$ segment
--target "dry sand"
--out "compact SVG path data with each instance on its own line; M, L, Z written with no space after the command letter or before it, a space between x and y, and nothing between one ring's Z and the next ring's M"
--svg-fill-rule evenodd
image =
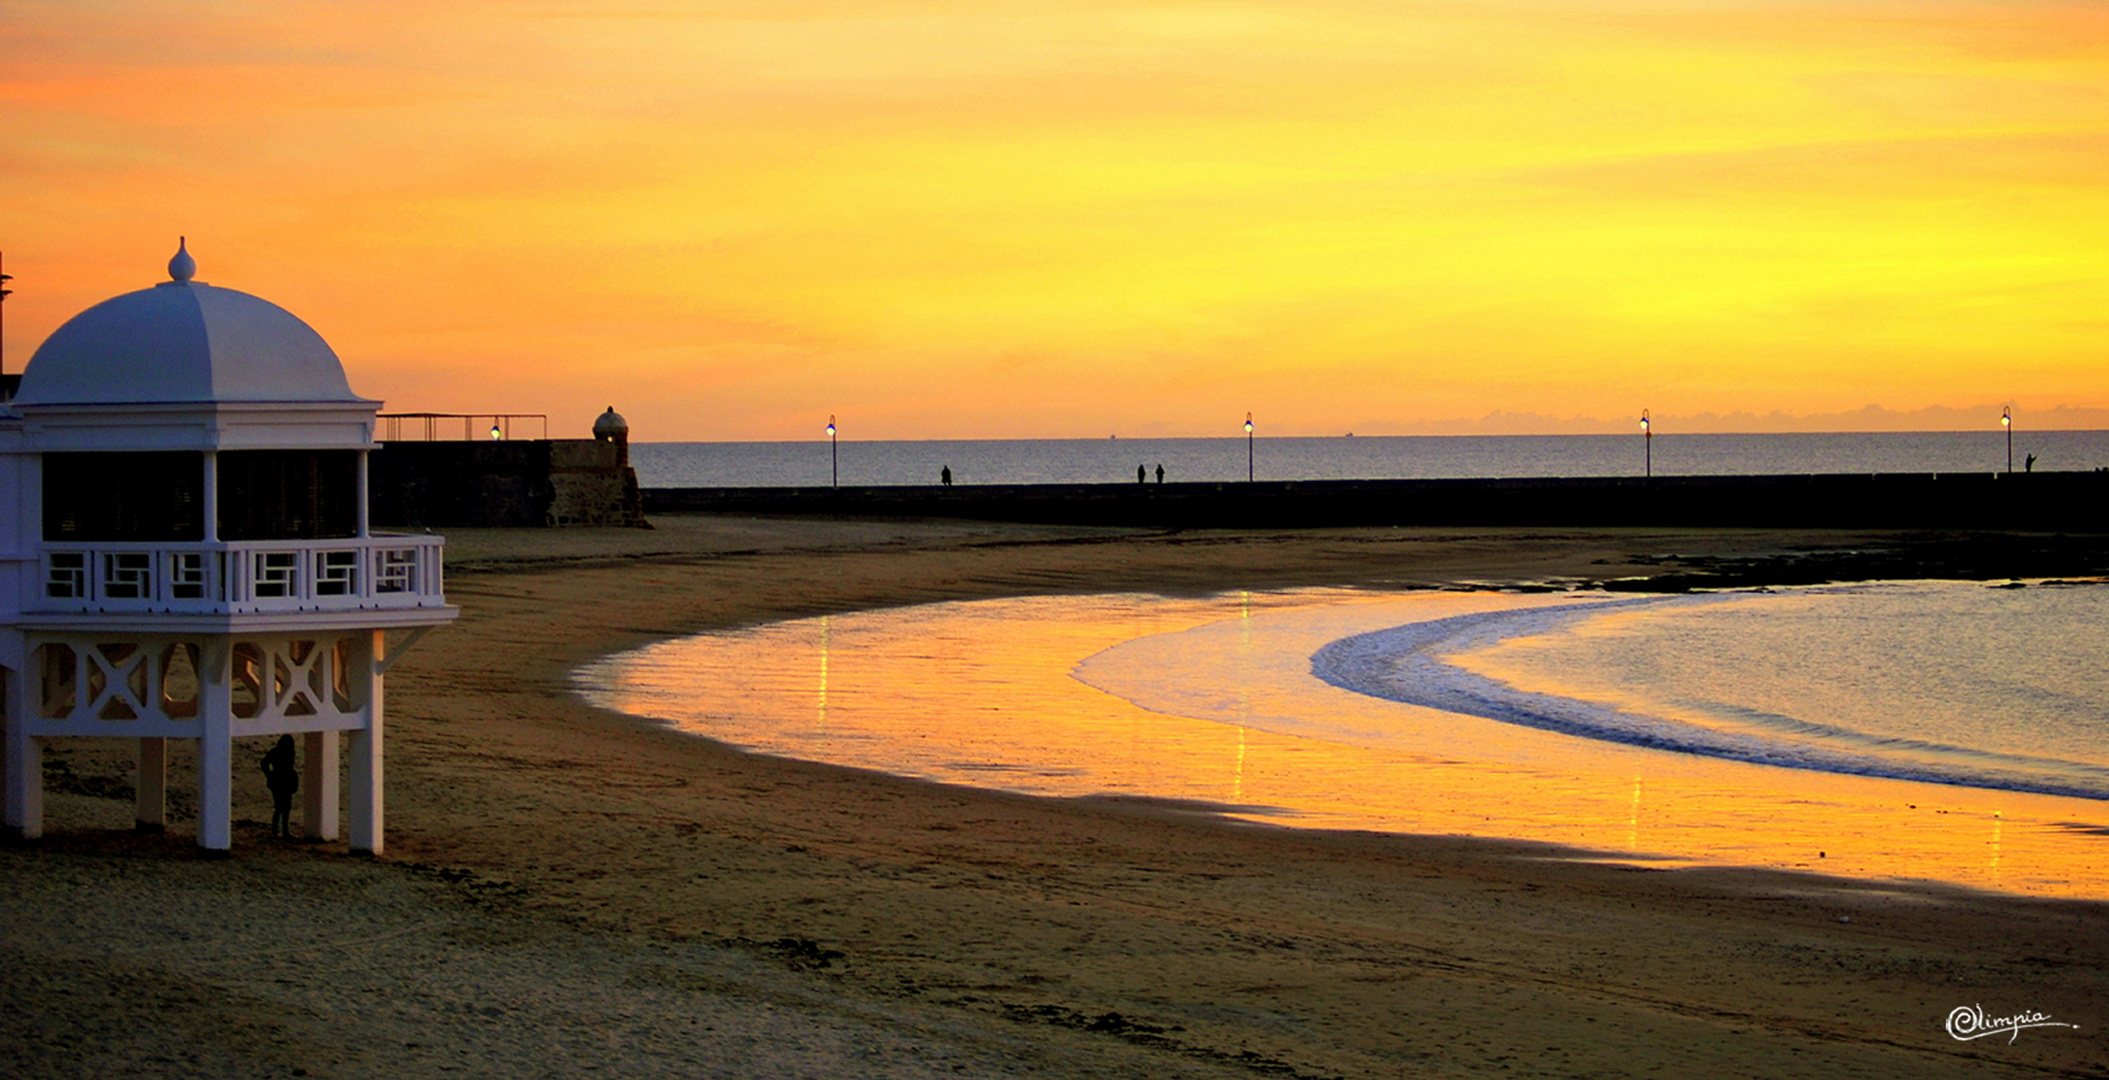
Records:
M55 742L49 837L38 847L0 851L0 1074L11 1076L1272 1076L2099 1076L2109 1061L2097 1034L2109 992L2109 905L1724 869L1644 871L1571 859L1526 844L1262 828L1144 802L1029 799L745 754L586 705L568 691L569 672L592 657L673 635L795 616L964 597L1122 589L1198 592L1230 587L1601 580L1720 559L1788 562L1804 548L1878 549L1896 538L1742 533L1428 531L1168 535L983 525L666 518L655 532L461 533L450 537L450 594L465 616L421 643L389 678L389 853L381 860L263 839L261 774L238 769L236 857L195 859L184 835L132 837L122 743ZM1950 1009L1979 1002L1992 1014L2032 1009L2082 1026L1958 1043L1941 1030Z

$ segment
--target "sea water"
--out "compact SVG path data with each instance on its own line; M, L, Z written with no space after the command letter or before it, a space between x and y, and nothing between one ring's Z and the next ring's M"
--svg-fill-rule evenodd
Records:
M2081 581L2006 588L1971 582L1906 582L1614 601L1465 616L1381 630L1330 643L1312 658L1315 676L1356 692L1588 738L1776 766L2109 800L2109 585Z
M2007 442L2003 432L1906 433L1658 434L1649 447L1636 435L1535 436L1297 437L1169 439L842 441L833 450L826 441L642 443L632 445L632 460L644 487L827 486L836 474L844 485L922 485L935 483L947 467L958 484L1133 483L1139 465L1153 481L1161 464L1169 481L1237 481L1249 475L1268 480L1558 477L1639 475L1651 465L1656 475L1993 472L2007 468ZM2013 440L2013 467L2021 470L2033 453L2041 470L2082 471L2109 466L2109 431L2045 431L2016 433Z

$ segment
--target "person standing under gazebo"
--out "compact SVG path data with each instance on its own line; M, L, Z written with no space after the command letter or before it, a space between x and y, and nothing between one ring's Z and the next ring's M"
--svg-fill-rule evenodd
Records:
M300 777L296 762L295 743L290 735L281 735L278 741L261 759L260 766L266 777L266 784L274 802L271 822L272 837L290 839L290 815L293 797L300 787Z

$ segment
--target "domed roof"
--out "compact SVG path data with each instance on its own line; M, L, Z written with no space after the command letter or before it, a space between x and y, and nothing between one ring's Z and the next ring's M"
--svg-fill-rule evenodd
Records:
M351 390L339 358L317 332L285 309L253 295L190 280L196 263L181 246L169 265L172 281L100 302L72 318L47 337L25 368L13 403L20 406L55 405L238 402L366 402Z
M606 412L598 417L593 425L592 432L595 439L611 439L619 436L627 436L629 428L625 419L610 406Z

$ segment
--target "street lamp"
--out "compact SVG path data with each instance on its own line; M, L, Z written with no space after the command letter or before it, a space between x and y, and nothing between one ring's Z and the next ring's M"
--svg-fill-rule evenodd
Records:
M1248 484L1254 480L1254 463L1253 447L1254 425L1251 412L1248 411L1244 424L1244 428L1248 441Z
M2007 453L2006 472L2011 475L2013 462L2012 443L2012 424L2011 405L2003 408L2001 422L2006 434Z
M1652 479L1652 431L1649 410L1644 409L1639 422L1644 438L1644 450L1645 472L1646 477Z
M12 280L12 276L0 271L0 312L4 312L4 302L7 296L11 294L12 290L6 288L5 283ZM0 376L4 376L4 320L0 320ZM4 266L4 258L0 258L0 266ZM6 400L5 396L0 396L0 400Z
M835 415L831 414L825 431L830 440L831 476L831 487L839 486L839 469L836 448L836 437L837 431Z

